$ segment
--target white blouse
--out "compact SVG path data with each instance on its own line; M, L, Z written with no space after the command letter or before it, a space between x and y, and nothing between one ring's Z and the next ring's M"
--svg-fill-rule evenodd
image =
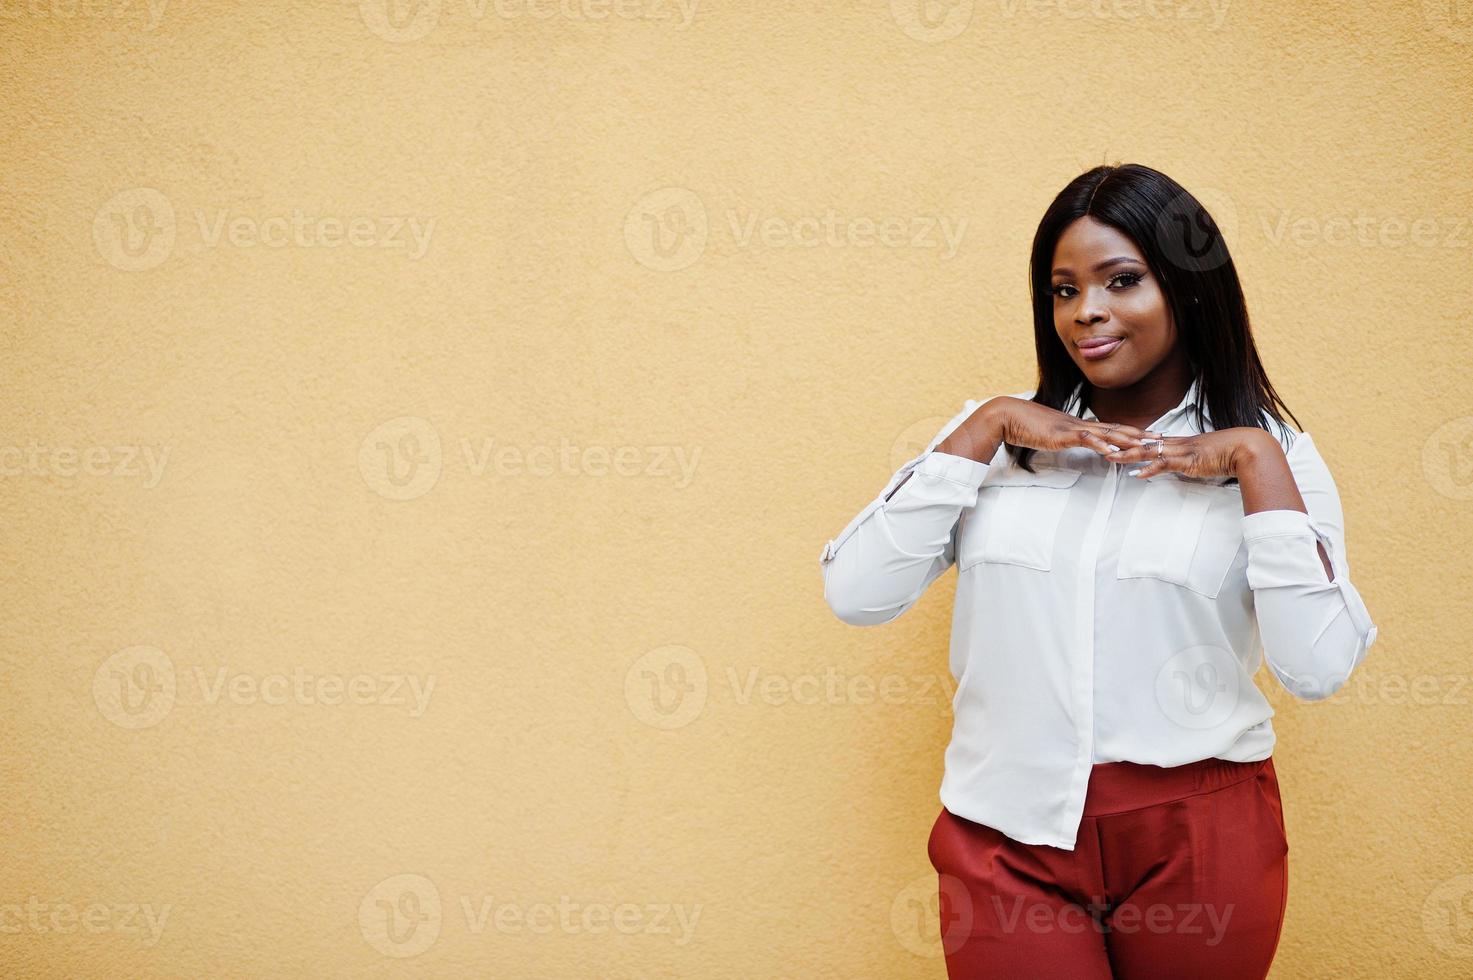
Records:
M947 810L1020 841L1074 850L1092 764L1122 760L1171 768L1210 757L1251 762L1272 755L1274 710L1251 679L1264 658L1285 688L1304 701L1328 697L1342 685L1375 640L1376 628L1349 575L1341 504L1334 481L1310 436L1285 425L1279 437L1308 513L1278 508L1244 516L1240 486L1164 473L1142 480L1089 448L1034 453L1034 474L1012 465L1002 445L988 464L933 449L986 400L968 400L921 454L900 467L884 490L822 549L825 600L842 622L876 626L898 618L949 566L958 566L949 660L957 686L939 796ZM1145 429L1177 436L1211 431L1210 418L1199 424L1192 407L1199 385L1195 381L1179 404ZM1315 541L1323 542L1336 576L1328 582ZM1077 415L1078 387L1063 410Z

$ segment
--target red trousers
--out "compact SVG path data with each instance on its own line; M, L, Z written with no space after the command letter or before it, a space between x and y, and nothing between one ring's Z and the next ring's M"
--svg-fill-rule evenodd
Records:
M1171 769L1119 761L1093 766L1075 851L1017 842L994 829L941 811L931 833L927 851L939 877L942 946L950 980L1112 980L1263 980L1278 944L1287 898L1287 839L1272 758L1247 764L1213 758Z

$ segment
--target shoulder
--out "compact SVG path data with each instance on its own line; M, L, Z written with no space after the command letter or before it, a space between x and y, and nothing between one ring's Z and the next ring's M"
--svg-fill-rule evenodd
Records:
M1000 397L1009 397L1022 400L1031 400L1036 393L1036 389L1013 393L988 393L966 399L960 414L964 417L981 406Z
M1308 432L1298 430L1290 423L1273 419L1265 412L1261 414L1261 427L1276 439L1285 456L1298 488L1305 494L1334 491L1335 480L1312 435Z
M1274 424L1269 429L1270 433L1277 436L1295 480L1302 493L1308 494L1335 490L1335 480L1329 467L1311 433L1298 430L1287 424Z
M1008 397L1023 400L1031 400L1036 393L1036 389L1013 393L994 393L975 399L969 399L969 404L977 406L1000 397Z
M984 404L999 397L1009 397L1030 400L1037 389L1009 395L1004 395L995 393L966 398L960 410L955 413L943 426L932 442L933 446L939 443L961 425Z
M1277 439L1281 447L1287 455L1295 451L1295 447L1305 443L1298 451L1302 452L1306 449L1312 449L1312 441L1308 435L1298 430L1288 422L1274 419L1264 411L1260 416L1262 428Z

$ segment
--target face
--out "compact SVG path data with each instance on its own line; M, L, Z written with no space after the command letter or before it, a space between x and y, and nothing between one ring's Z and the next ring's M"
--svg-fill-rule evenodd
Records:
M1134 384L1167 358L1177 343L1177 333L1173 317L1157 279L1133 241L1118 230L1086 216L1073 221L1060 236L1055 249L1051 278L1054 325L1061 342L1091 385L1109 390Z

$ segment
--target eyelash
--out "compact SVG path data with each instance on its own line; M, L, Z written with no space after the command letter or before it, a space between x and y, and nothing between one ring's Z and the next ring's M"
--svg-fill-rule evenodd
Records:
M1123 278L1129 278L1136 281L1123 288L1128 288L1135 285L1145 277L1140 274L1124 272L1111 277L1106 284L1113 283L1117 280ZM1051 287L1050 292L1055 296L1061 298L1069 298L1067 297L1061 297L1059 291L1066 288L1073 289L1072 285L1066 283L1062 283Z

